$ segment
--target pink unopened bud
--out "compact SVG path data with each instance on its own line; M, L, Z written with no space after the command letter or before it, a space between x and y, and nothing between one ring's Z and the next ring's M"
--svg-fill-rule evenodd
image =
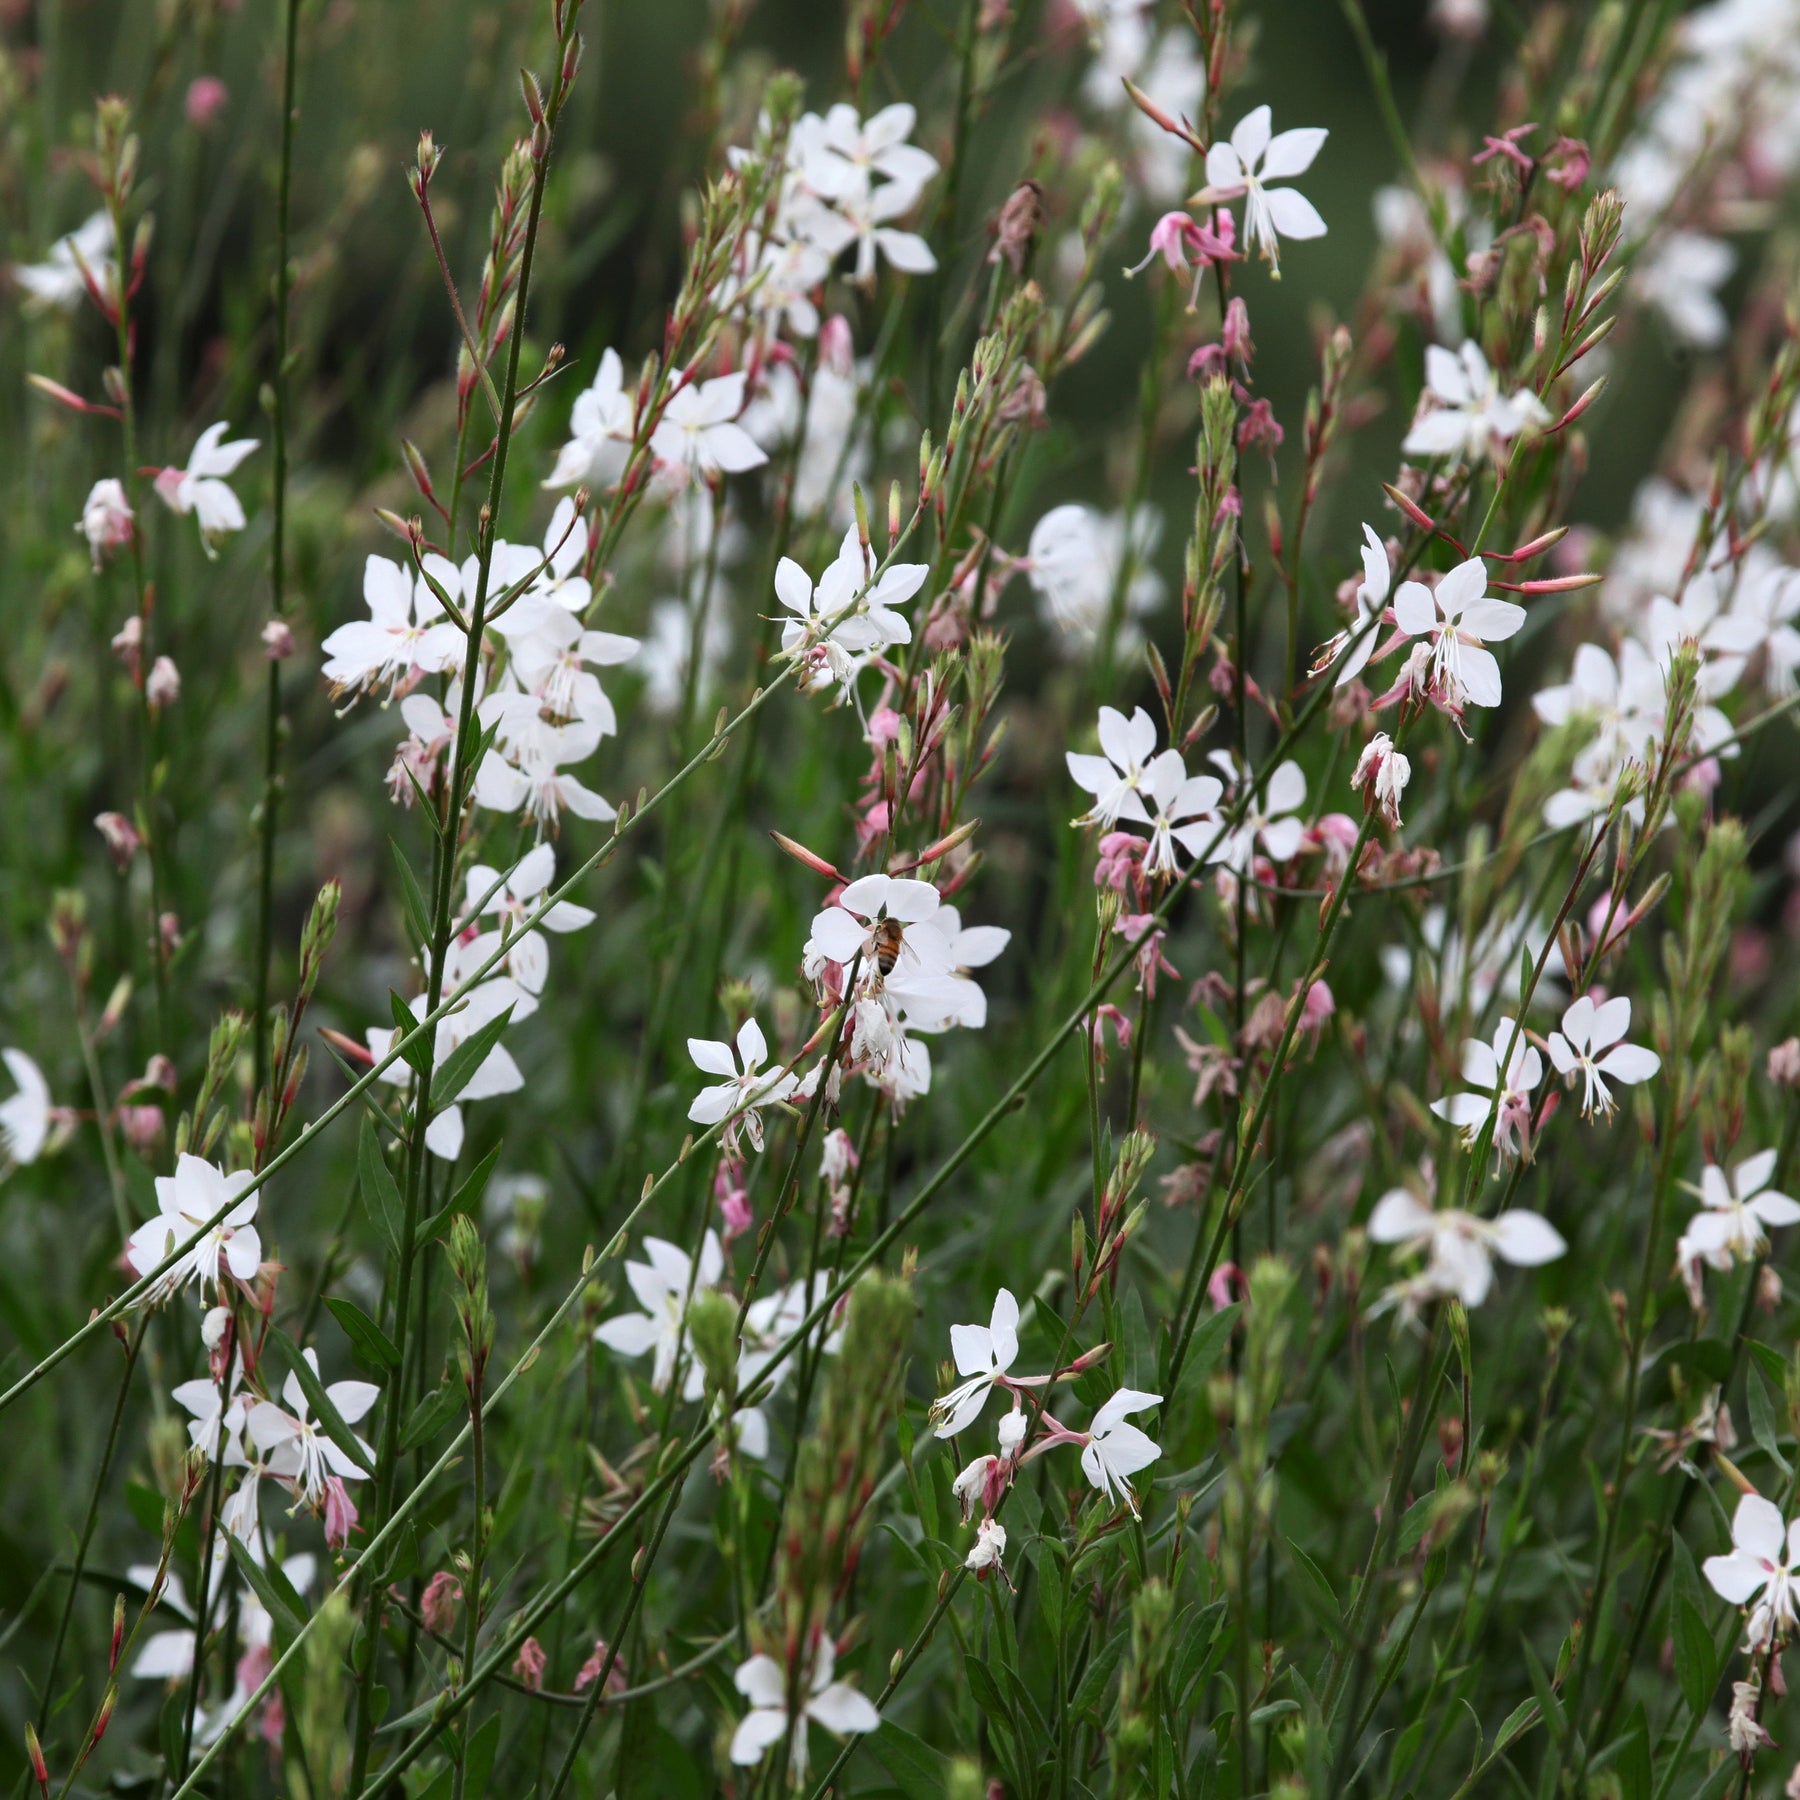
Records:
M188 123L200 131L208 128L226 107L229 101L229 92L222 80L209 74L194 78L187 89L184 102L184 110Z
M440 1570L432 1576L421 1598L421 1613L427 1629L436 1634L446 1633L454 1621L457 1608L463 1596L460 1580L450 1571Z
M109 642L115 657L128 671L135 681L140 669L143 634L143 621L138 615L131 615Z
M181 691L181 678L175 662L168 655L158 655L152 665L145 686L146 697L152 709L172 705L179 700Z
M340 1478L333 1476L326 1479L324 1499L324 1519L327 1544L334 1551L342 1549L357 1526L359 1513Z
M512 1668L513 1675L530 1691L535 1693L541 1690L547 1661L546 1653L534 1637L528 1637L521 1646Z
M751 1227L753 1216L747 1192L742 1187L733 1189L719 1200L723 1242L727 1246Z
M771 831L770 836L784 852L821 876L835 883L841 884L846 880L829 862L796 841L777 831Z
M821 325L818 339L820 359L823 366L842 379L850 377L854 369L854 340L849 322L845 316L839 313L830 315Z
M604 1693L609 1695L625 1691L626 1677L622 1659L611 1657L611 1667L607 1668L610 1652L605 1639L596 1639L593 1651L577 1673L573 1685L576 1692L583 1691L599 1678L602 1668L607 1669Z
M1246 1292L1246 1284L1241 1271L1235 1263L1227 1261L1220 1264L1209 1279L1207 1287L1208 1300L1214 1311L1223 1310Z
M1800 1090L1800 1038L1790 1037L1770 1050L1767 1061L1767 1075L1771 1083Z
M1221 344L1227 355L1248 362L1254 353L1246 304L1240 296L1234 296L1227 306L1222 325Z
M271 661L282 661L292 656L295 646L293 632L284 620L272 617L265 625L260 635L267 659Z
M117 1107L115 1117L120 1130L130 1147L142 1156L150 1157L159 1145L164 1129L164 1117L161 1108L148 1104L126 1104Z
M95 817L94 824L101 833L117 870L122 874L128 869L141 848L142 839L133 823L123 815L116 812L104 812Z
M1316 1039L1336 1010L1334 997L1327 983L1321 979L1311 983L1303 1003L1298 1030L1303 1034Z

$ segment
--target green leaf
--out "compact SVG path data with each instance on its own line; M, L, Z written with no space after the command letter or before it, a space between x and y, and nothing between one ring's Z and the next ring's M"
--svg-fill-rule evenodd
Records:
M1189 1341L1188 1353L1182 1367L1180 1378L1183 1392L1205 1380L1211 1373L1226 1349L1241 1310L1240 1305L1234 1303L1208 1316L1196 1328Z
M394 863L400 878L403 909L414 943L419 946L428 946L433 940L425 898L397 840L390 838L390 846ZM431 808L427 806L421 809L429 816L436 816Z
M391 1016L400 1035L395 1045L408 1065L416 1072L423 1073L430 1064L433 1051L431 1036L421 1036L411 1043L406 1042L409 1035L417 1031L419 1023L397 991L390 990Z
M1791 1472L1790 1465L1778 1447L1778 1417L1774 1396L1759 1367L1753 1366L1747 1370L1746 1386L1752 1432L1758 1446L1774 1463L1785 1479Z
M415 1244L421 1248L445 1235L457 1214L477 1215L488 1182L503 1146L503 1140L492 1147L455 1191L448 1202L430 1218L421 1222L415 1235Z
M1124 1626L1091 1658L1076 1689L1072 1702L1073 1710L1078 1713L1099 1713L1113 1675L1122 1659L1129 1640L1129 1626Z
M338 1449L359 1468L372 1475L375 1471L365 1465L365 1453L330 1399L322 1380L287 1333L277 1328L270 1332L268 1342L276 1345L302 1388L314 1421Z
M1717 1681L1717 1670L1713 1638L1703 1618L1692 1602L1678 1593L1674 1604L1673 1637L1676 1672L1683 1696L1692 1714L1702 1714L1709 1704Z
M915 1735L885 1719L866 1741L906 1800L942 1800L947 1791L950 1764L948 1758Z
M485 1023L452 1050L433 1079L431 1093L432 1111L440 1112L454 1102L488 1057L511 1020L513 1008L510 1004L498 1015Z
M1754 1340L1745 1339L1745 1347L1772 1383L1784 1386L1786 1378L1786 1363L1779 1353L1769 1346Z
M1290 1539L1284 1542L1284 1548L1301 1579L1298 1585L1301 1594L1335 1642L1341 1642L1343 1634L1340 1610L1335 1593L1328 1579L1309 1555Z
M383 1156L373 1121L365 1114L361 1126L358 1145L358 1178L364 1205L396 1254L400 1251L404 1233L404 1209L398 1188Z
M419 1403L410 1416L401 1436L400 1449L409 1451L431 1441L451 1420L466 1412L467 1398L458 1381L447 1380Z
M233 1560L246 1583L277 1625L285 1627L290 1633L297 1633L305 1622L305 1612L295 1614L270 1575L270 1571L256 1563L247 1546L233 1530L223 1534ZM282 1585L292 1594L292 1586L284 1581Z
M1035 1564L1039 1582L1039 1610L1048 1642L1052 1644L1060 1642L1064 1629L1065 1596L1063 1575L1057 1555L1045 1540L1041 1539Z
M324 1303L350 1339L354 1348L367 1364L376 1369L399 1369L401 1361L399 1351L378 1324L350 1300L327 1296Z
M1494 1741L1493 1750L1496 1754L1503 1751L1539 1722L1541 1715L1538 1700L1528 1699L1519 1704L1502 1724Z
M986 1665L970 1656L963 1658L963 1673L977 1706L992 1721L1000 1723L1010 1730L1015 1729L1012 1709Z
M1564 1730L1564 1713L1543 1663L1527 1639L1520 1638L1520 1647L1536 1698L1536 1703L1543 1717L1559 1735Z

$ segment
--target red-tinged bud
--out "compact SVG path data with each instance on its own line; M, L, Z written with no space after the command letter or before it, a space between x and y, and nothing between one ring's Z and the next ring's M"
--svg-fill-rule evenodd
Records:
M576 34L570 39L564 55L561 72L561 81L565 93L573 84L581 63L584 51L584 40L580 34Z
M319 1027L319 1033L329 1044L348 1060L367 1066L373 1066L375 1058L365 1046L331 1028Z
M31 1722L25 1724L25 1740L34 1778L46 1800L49 1794L49 1772L39 1740Z
M915 864L925 864L940 860L969 839L979 827L979 818L966 821L919 853Z
M1282 525L1279 504L1274 492L1265 493L1265 522L1271 556L1275 563L1280 564L1284 556Z
M1551 429L1552 433L1560 432L1576 422L1595 402L1610 379L1609 375L1603 374L1585 390Z
M428 184L437 169L442 153L429 130L420 133L416 161L416 172L421 184Z
M28 383L53 400L75 412L116 418L120 415L115 408L90 402L63 385L47 377L36 374L27 374Z
M1059 1378L1077 1378L1105 1359L1112 1347L1109 1341L1093 1347L1078 1357L1063 1370Z
M1510 591L1531 595L1577 591L1599 584L1603 578L1599 573L1586 572L1565 576L1530 580L1519 584L1494 583L1495 587L1503 587Z
M1569 526L1558 526L1503 556L1495 556L1493 560L1514 563L1529 561L1551 549L1568 534Z
M118 1690L116 1681L110 1681L95 1720L89 1743L90 1751L99 1745L109 1726L118 1700Z
M1552 1087L1547 1094L1532 1128L1532 1135L1534 1139L1540 1136L1561 1105L1564 1091L1558 1087Z
M545 111L542 93L536 78L528 70L521 68L519 73L522 94L527 111L535 126L545 122Z
M373 510L379 522L394 535L410 545L412 540L410 527L408 521L389 509L377 507Z
M116 1672L124 1635L125 1615L124 1595L116 1595L109 1655L109 1675Z
M1426 531L1436 531L1436 521L1398 488L1388 483L1382 483L1383 488L1393 503L1415 524Z
M770 837L787 854L822 877L841 885L846 879L829 862L796 841L777 831L770 831Z
M411 440L402 438L401 443L402 454L410 473L422 495L429 500L434 497L434 490L429 470L423 455Z
M530 143L533 162L540 164L547 158L550 142L550 136L547 124L541 122L533 126Z
M1130 98L1140 111L1162 130L1178 138L1190 146L1197 154L1204 155L1205 149L1191 130L1167 112L1129 79L1125 79L1124 84Z

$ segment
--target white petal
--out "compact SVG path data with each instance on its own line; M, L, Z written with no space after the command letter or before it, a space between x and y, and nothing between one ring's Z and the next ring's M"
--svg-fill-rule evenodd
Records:
M1367 1224L1367 1234L1373 1243L1392 1244L1431 1234L1434 1222L1432 1212L1406 1189L1393 1189L1382 1196L1370 1214Z
M1657 1053L1645 1047L1619 1044L1598 1062L1599 1072L1627 1085L1635 1085L1652 1078L1660 1068L1660 1058Z
M879 1713L867 1697L846 1682L833 1682L809 1701L806 1710L809 1716L827 1728L841 1734L864 1733L877 1729L881 1723Z
M1537 1266L1559 1258L1567 1251L1566 1242L1556 1230L1538 1214L1518 1208L1499 1213L1492 1223L1494 1249L1503 1259L1517 1266Z
M1736 1549L1775 1563L1781 1559L1786 1535L1786 1528L1780 1510L1771 1502L1760 1495L1746 1494L1740 1500L1733 1517L1732 1536Z
M1283 187L1266 191L1264 198L1270 218L1279 236L1298 241L1310 240L1326 235L1328 226L1311 201L1295 189Z
M1329 135L1325 128L1294 128L1275 135L1267 145L1259 172L1262 179L1268 181L1289 178L1305 172L1312 164Z

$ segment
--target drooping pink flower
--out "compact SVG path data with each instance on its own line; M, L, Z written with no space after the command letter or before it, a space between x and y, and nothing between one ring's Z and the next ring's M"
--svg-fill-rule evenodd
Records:
M534 1637L528 1637L521 1646L512 1668L513 1675L530 1691L535 1693L541 1690L547 1661L546 1653Z
M357 1526L359 1517L358 1509L350 1497L341 1478L334 1475L327 1478L324 1485L324 1522L328 1547L335 1551L342 1549Z
M427 1630L440 1634L449 1630L454 1621L456 1610L462 1599L463 1592L459 1578L452 1571L440 1570L432 1576L421 1599L421 1611Z

